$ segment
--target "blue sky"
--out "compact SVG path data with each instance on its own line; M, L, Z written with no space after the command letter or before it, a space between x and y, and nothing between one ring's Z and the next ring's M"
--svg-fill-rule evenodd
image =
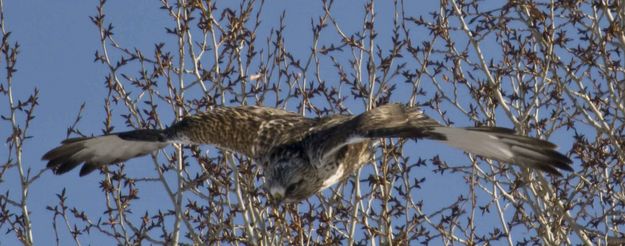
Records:
M12 33L11 39L21 44L14 89L16 98L24 98L36 87L40 89L39 105L30 132L34 138L25 143L24 163L35 171L43 168L46 164L40 160L41 155L65 138L67 127L72 124L81 104L86 103L83 119L77 127L85 134L100 134L102 128L104 99L107 91L104 85L104 77L108 72L106 67L93 62L95 51L100 49L98 31L88 18L96 13L96 1L71 1L67 0L53 1L32 0L28 1L6 1L4 10L6 26ZM69 203L93 212L101 211L101 198L99 184L98 172L80 179L75 171L62 176L55 176L48 172L32 187L30 197L35 243L46 244L55 238L50 223L52 214L44 207L56 203L56 194L66 187L70 197ZM164 26L170 25L167 15L161 9L158 1L137 0L133 1L111 1L106 4L107 19L114 24L116 39L126 47L143 49L147 52L152 51L155 42L172 41L165 35ZM271 1L266 4L260 34L266 37L269 29L277 25L279 16L284 10L287 14L287 46L296 51L307 52L310 46L310 18L320 15L320 4L316 1L283 1ZM459 175L452 178L431 177L432 173L428 171L421 174L428 179L421 191L422 195L432 201L430 209L436 208L437 200L447 204L456 198L447 196L443 190L456 189L463 190L465 183ZM362 3L358 1L337 1L334 11L340 23L348 30L358 28L362 17ZM445 152L451 165L466 165L462 152L434 143L410 145L412 149L408 151L416 157L422 154L430 158L434 153ZM384 5L381 0L376 6L379 20L377 27L381 37L390 32L392 4ZM431 11L436 11L438 3L427 1L406 1L411 16L425 15ZM146 209L156 208L164 196L160 190L143 192L139 204L144 204ZM130 172L154 172L151 160L145 157L129 162ZM0 234L0 241L13 246L16 242L13 234ZM116 131L127 130L117 116ZM565 139L559 142L561 149L569 150ZM81 238L96 245L101 243L93 238ZM0 113L6 113L6 107L0 106ZM0 133L4 136L7 132L3 125ZM382 38L380 45L391 40ZM16 185L15 180L7 180L9 184ZM495 223L485 218L484 224ZM65 238L65 243L72 243L71 238ZM395 101L402 101L402 97L395 97ZM172 122L172 117L164 122Z

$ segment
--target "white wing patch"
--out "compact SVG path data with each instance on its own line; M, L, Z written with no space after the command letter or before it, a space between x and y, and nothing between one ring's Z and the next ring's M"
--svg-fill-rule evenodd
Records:
M115 135L107 135L86 140L84 143L84 149L73 155L79 159L83 159L87 162L108 163L118 160L125 160L134 157L139 154L146 154L164 147L167 143L158 142L136 141L132 141L124 140Z
M324 181L321 189L324 189L336 183L341 179L343 175L345 170L344 165L339 165L338 169L334 172L334 174Z
M354 136L348 138L345 142L338 145L334 147L330 150L323 154L322 158L322 162L325 162L326 158L334 155L336 151L340 150L342 148L347 145L358 143L362 142L367 140L369 138L366 138L354 135Z
M449 145L463 150L470 153L493 159L508 161L512 159L514 155L508 144L507 144L499 138L487 132L476 131L472 131L459 128L442 127L438 127L432 130L445 136L446 140L442 141Z

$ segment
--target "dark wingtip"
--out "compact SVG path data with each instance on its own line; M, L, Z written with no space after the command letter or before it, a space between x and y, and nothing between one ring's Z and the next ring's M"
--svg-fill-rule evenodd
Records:
M75 138L68 138L62 141L61 144L69 144L85 140L92 138L93 137L79 137Z
M90 138L71 138L63 141L61 145L54 148L44 154L41 159L48 161L46 167L51 169L54 174L59 175L66 173L75 168L83 162L80 160L73 158L74 154L80 151L85 146L80 142Z
M57 175L60 175L68 172L75 168L82 163L79 161L71 159L54 159L49 162L47 166L48 168L52 169L53 173Z
M70 170L61 170L57 168L51 168L51 169L53 173L53 174L57 175L61 175L68 172Z
M57 147L45 153L41 158L41 160L51 160L53 155L54 155L54 152L60 147Z
M80 140L83 140L88 139L86 138L82 138L79 140L77 139L67 139L70 141L63 141L62 144L52 149L47 152L42 156L42 160L51 160L65 158L69 157L84 147Z
M550 158L552 159L551 161L552 165L559 169L567 171L574 171L572 167L572 160L568 157L554 150L551 150L549 154Z
M79 176L82 177L87 175L91 173L99 167L101 165L99 165L92 163L85 163L81 168L80 173L79 171Z
M517 134L516 130L508 128L502 127L487 127L481 126L483 127L469 127L465 128L465 129L473 131L477 131L493 133L508 134L512 135L516 135Z
M561 172L551 166L546 166L544 165L539 167L540 170L551 174L556 176L561 177L563 176Z
M569 172L574 171L572 166L572 162L569 158L562 154L554 150L551 150L543 152L544 158L532 158L526 159L527 161L528 167L533 167L545 172L559 176L563 176L562 171Z

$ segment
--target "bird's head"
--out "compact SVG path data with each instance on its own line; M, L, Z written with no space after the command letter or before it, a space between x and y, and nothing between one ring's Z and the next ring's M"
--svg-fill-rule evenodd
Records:
M266 181L264 188L270 195L274 203L279 204L283 202L290 203L299 201L305 199L319 191L322 186L322 182L318 177L316 169L309 164L304 158L292 157L290 158L278 158L274 161L270 162L265 169L264 173Z

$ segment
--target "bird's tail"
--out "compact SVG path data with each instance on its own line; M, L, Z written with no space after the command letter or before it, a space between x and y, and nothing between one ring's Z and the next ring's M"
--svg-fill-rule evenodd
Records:
M55 174L63 174L73 169L82 163L85 163L80 170L80 177L88 174L100 167L109 164L124 161L136 157L145 155L162 148L168 144L166 136L162 130L137 130L94 137L78 138L72 138L64 140L61 145L49 151L41 159L49 161L47 167L52 169Z

